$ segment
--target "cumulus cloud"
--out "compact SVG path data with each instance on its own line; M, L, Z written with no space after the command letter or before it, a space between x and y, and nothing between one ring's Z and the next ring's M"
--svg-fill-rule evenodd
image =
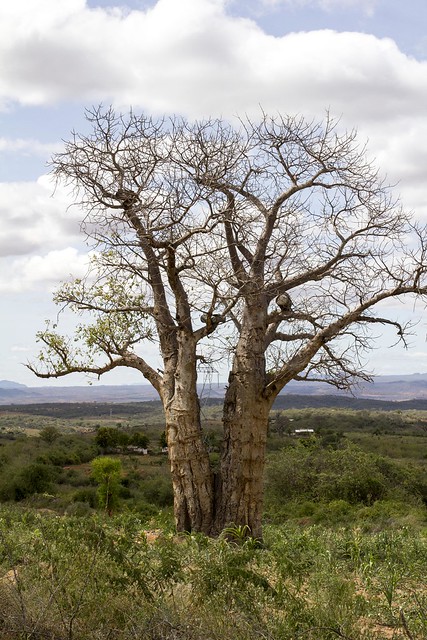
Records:
M44 291L56 288L60 282L73 277L81 277L86 273L89 263L91 254L83 254L73 247L68 247L63 249L51 251L44 255L36 255L20 257L10 261L3 261L0 279L0 292L4 293L21 292L40 289Z
M228 15L227 0L158 0L145 10L89 8L84 0L41 0L37 3L17 0L0 4L0 60L3 70L0 80L0 102L46 105L74 98L85 102L112 101L121 108L138 107L156 113L180 113L190 117L217 116L231 117L236 114L259 115L261 106L266 112L303 113L309 116L323 116L326 108L341 118L344 126L358 126L361 137L369 137L369 147L393 182L397 182L409 207L426 209L426 198L420 180L427 153L418 142L427 130L427 64L404 55L393 41L362 33L325 30L287 34L282 37L269 36L253 21ZM38 250L66 234L78 235L77 225L57 196L52 200L45 185L16 184L0 185L0 205L3 224L0 234L0 255ZM49 155L58 147L31 140L0 138L0 151ZM289 3L347 7L356 4L356 0L276 0ZM366 10L375 8L375 0L357 0L357 6Z
M44 0L40 3L15 0L15 3L2 3L0 10L0 55L3 71L0 83L0 99L28 104L46 104L77 98L89 102L111 100L117 104L139 106L155 112L179 112L189 116L224 115L254 111L260 103L267 110L316 113L328 107L352 121L393 119L404 110L408 113L420 114L427 99L427 63L419 62L402 54L393 41L359 33L338 33L331 31L318 31L274 37L266 34L253 21L228 15L226 0L160 0L147 10L89 9L83 0ZM325 6L340 0L317 0ZM362 6L372 7L373 3L366 0Z
M427 131L427 119L424 106L427 101L427 64L404 55L393 41L362 33L325 30L287 34L282 37L269 36L253 21L228 15L227 0L158 0L145 10L136 10L89 8L84 0L42 0L38 3L16 0L0 6L0 58L3 70L0 80L0 102L46 105L71 99L86 102L111 101L124 110L130 105L156 113L180 113L190 117L217 116L229 117L241 113L258 116L261 107L268 112L303 113L309 116L322 116L327 108L341 118L344 126L358 126L362 138L368 136L370 149L393 182L397 182L409 207L426 209L426 197L420 182L420 174L425 163L425 152L420 146L421 132ZM0 253L25 253L77 229L65 229L64 223L71 218L52 213L59 212L58 201L41 194L39 185L0 185L0 197L4 227L0 233ZM18 153L45 153L48 149L37 141L0 139L0 149ZM345 8L356 4L355 0L277 0L282 1ZM358 0L357 6L367 11L374 8L374 0Z
M22 255L39 250L45 250L63 245L69 245L72 240L76 240L81 237L79 230L79 219L81 215L77 209L68 208L70 201L65 191L60 189L55 190L49 176L42 176L35 182L0 183L0 215L2 223L0 229L0 257Z
M394 185L395 192L400 194L406 208L413 211L417 217L427 222L427 195L425 187L425 168L427 164L427 147L419 142L427 138L427 118L408 116L403 112L400 118L396 118L395 121L385 122L380 126L376 126L372 123L366 123L360 128L359 136L362 141L366 136L370 155L375 157L375 162L390 183Z

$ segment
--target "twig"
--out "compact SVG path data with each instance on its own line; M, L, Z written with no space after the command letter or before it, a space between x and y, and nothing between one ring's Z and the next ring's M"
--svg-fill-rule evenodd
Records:
M326 627L320 626L322 627L313 627L308 629L303 632L299 633L296 637L299 637L309 632L316 631L329 631L335 634L344 640L353 640L350 636L344 635L338 626L338 628L330 627ZM412 640L414 640L413 637Z
M403 628L409 640L415 640L415 638L409 629L407 621L404 612L402 608L400 608L400 619L402 623Z

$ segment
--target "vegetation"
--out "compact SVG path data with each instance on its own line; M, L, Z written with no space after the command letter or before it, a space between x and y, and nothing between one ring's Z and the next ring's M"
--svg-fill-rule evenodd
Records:
M107 457L100 457L94 459L91 464L92 470L92 476L98 485L98 496L99 506L107 512L111 516L114 509L117 507L119 499L120 481L122 470L122 466L120 460Z
M425 412L386 413L315 409L278 411L271 413L265 486L264 536L262 544L242 526L228 526L217 540L198 534L177 535L172 516L173 491L166 455L159 452L164 440L162 415L146 412L98 416L77 416L70 406L69 418L53 418L33 413L0 412L0 546L0 636L6 640L79 640L111 638L117 640L299 640L423 640L427 634L427 434L424 428ZM97 438L103 429L128 435L150 432L149 455L141 455L115 445L107 457ZM213 464L219 455L220 406L209 403L202 408ZM317 423L314 436L299 438L292 434L296 428ZM56 428L54 439L43 437L47 426Z
M53 510L59 513L87 513L97 509L99 493L103 491L99 476L95 477L92 466L108 454L113 463L123 467L123 477L114 480L113 508L134 509L144 513L152 513L171 504L172 493L166 455L160 453L159 436L164 423L158 409L152 424L144 423L144 407L138 415L120 414L120 421L110 417L110 411L103 417L91 417L91 410L84 421L81 417L53 418L40 415L42 408L32 409L33 413L0 413L0 500L21 502ZM155 443L148 456L141 455L152 438ZM45 437L46 431L55 433L54 440ZM75 411L70 407L68 415L75 416ZM98 494L95 485L100 484Z
M403 505L418 514L420 504L426 503L427 447L426 413L421 411L394 412L334 409L290 409L273 411L270 416L265 483L266 498L265 513L269 521L303 517L312 523L322 521L324 508L326 522L330 519L329 502L338 502L341 506L340 522L352 522L360 509L379 509L378 502L386 502ZM0 499L47 507L59 513L85 513L96 510L98 504L95 479L92 472L92 461L104 456L120 462L122 470L114 509L150 514L172 505L173 495L166 454L161 452L166 443L164 421L159 403L139 404L141 410L137 414L133 405L112 408L114 417L106 406L94 416L92 407L88 407L88 416L82 415L71 406L61 408L61 417L50 407L22 407L22 413L10 412L8 407L0 413ZM221 404L209 402L202 406L205 441L213 466L217 465L221 446ZM311 438L296 439L294 431L311 427L316 434ZM147 446L150 455L141 455ZM50 415L40 415L43 410Z
M223 640L282 639L331 640L335 638L357 640L425 638L427 633L427 538L407 528L369 533L357 528L335 528L331 530L318 525L302 528L287 524L265 527L265 541L261 548L253 538L245 538L239 528L227 530L227 538L210 539L200 535L175 536L165 523L153 532L149 523L129 514L106 519L98 516L87 519L36 514L3 507L0 511L0 632L3 638L54 638L58 640L116 639L163 640Z

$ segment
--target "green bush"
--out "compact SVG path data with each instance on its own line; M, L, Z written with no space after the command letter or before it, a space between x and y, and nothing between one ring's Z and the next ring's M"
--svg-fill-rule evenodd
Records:
M93 512L93 510L89 504L85 501L81 502L79 501L75 501L66 507L65 511L65 515L68 516L82 517L86 517L90 516Z
M57 440L59 438L60 434L59 430L54 426L53 425L49 425L45 427L39 432L39 437L46 442L46 443L51 444Z
M174 499L171 481L169 478L162 475L158 475L143 480L141 484L141 491L146 501L159 507L164 507L172 505Z
M95 489L87 487L89 488L83 488L77 491L73 495L73 502L86 503L92 508L96 508L98 501L97 493Z
M87 486L91 484L91 480L89 475L80 469L72 468L62 469L58 482L63 484L70 485L73 487L78 487Z
M324 449L316 444L299 443L272 455L267 465L266 476L266 505L270 512L276 507L281 507L287 502L316 501L323 502L340 501L353 505L371 505L380 500L395 496L398 491L402 500L423 498L427 485L427 479L421 470L366 452L352 444L336 449Z
M53 490L54 483L58 476L57 470L54 467L36 462L27 465L15 471L7 480L3 480L0 487L0 501L6 501L11 500L20 501L36 493L47 493Z
M50 446L41 453L38 454L36 458L37 462L59 466L87 463L97 455L97 450L92 443L86 442L81 442L81 438L66 438L56 442L54 447Z

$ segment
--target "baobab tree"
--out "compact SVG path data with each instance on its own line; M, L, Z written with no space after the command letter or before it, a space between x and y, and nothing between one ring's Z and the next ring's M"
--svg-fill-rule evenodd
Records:
M247 525L254 536L261 537L262 490L268 415L275 398L290 380L322 380L339 388L348 388L357 378L367 378L362 357L373 345L377 326L389 326L402 342L410 329L379 310L387 299L427 294L425 233L408 216L368 159L354 132L342 132L328 115L322 124L298 118L262 115L259 121L242 120L234 127L218 119L193 124L181 119L157 120L133 113L122 115L100 108L86 114L92 126L91 135L73 135L63 151L53 157L53 172L59 182L72 186L76 204L84 213L82 228L95 253L86 278L63 284L56 294L56 302L90 318L68 339L49 327L37 335L44 346L37 364L28 365L39 377L50 378L81 371L100 375L120 366L136 368L157 391L163 404L174 494L177 529L216 534L229 524ZM197 384L198 364L216 356L231 363L223 408L223 444L219 472L213 473L203 438ZM157 342L163 365L160 369L143 354L146 341Z

